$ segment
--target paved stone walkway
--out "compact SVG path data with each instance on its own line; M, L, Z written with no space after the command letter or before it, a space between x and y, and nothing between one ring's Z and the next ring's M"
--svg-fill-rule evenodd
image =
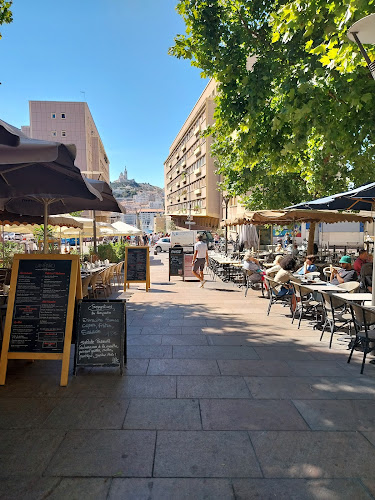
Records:
M129 358L126 376L120 377L115 369L80 369L76 377L71 376L68 388L59 387L59 362L13 362L9 366L6 386L0 388L0 499L158 499L278 499L359 500L375 498L375 366L367 364L364 376L359 375L361 353L355 353L353 362L348 366L346 345L336 335L332 350L328 350L328 336L319 342L320 331L313 331L305 321L299 331L285 315L286 310L279 304L273 306L270 316L266 316L268 301L252 290L245 300L243 291L219 281L208 281L204 289L197 288L197 281L186 282L174 277L169 283L166 254L154 258L151 289L147 294L143 285L132 285L127 309Z

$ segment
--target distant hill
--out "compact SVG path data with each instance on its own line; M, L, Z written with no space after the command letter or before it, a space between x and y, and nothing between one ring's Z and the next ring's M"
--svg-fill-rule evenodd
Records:
M127 179L125 180L118 180L110 183L114 196L118 199L123 199L130 198L134 195L140 194L144 192L152 193L158 198L164 198L164 190L158 186L154 186L148 183L138 183L133 179Z

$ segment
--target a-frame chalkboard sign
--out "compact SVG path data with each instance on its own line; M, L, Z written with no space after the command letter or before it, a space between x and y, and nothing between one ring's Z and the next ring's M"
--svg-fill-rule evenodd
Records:
M184 277L184 252L182 246L177 248L169 248L169 282L171 277L172 276L177 276Z
M84 300L79 303L77 309L74 373L76 375L77 371L77 367L119 367L121 375L124 373L124 364L127 360L126 351L126 302L121 300Z
M75 255L35 254L26 255L18 254L14 255L3 342L0 363L0 386L5 384L8 359L51 360L62 360L60 385L65 387L68 383L68 377L74 312L76 299L82 299L82 291L79 256Z
M146 292L150 287L150 267L149 246L127 246L125 249L124 281L124 290L129 287L129 283L146 283Z

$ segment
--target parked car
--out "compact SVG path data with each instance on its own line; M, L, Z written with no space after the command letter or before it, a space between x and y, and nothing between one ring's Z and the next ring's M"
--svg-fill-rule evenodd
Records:
M163 252L161 251L168 252L171 245L170 237L163 237L158 240L155 245L155 250L158 252Z

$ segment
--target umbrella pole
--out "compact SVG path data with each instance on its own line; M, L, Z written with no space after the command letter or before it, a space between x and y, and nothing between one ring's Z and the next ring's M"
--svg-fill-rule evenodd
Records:
M93 230L94 248L94 252L96 255L97 251L97 240L96 223L96 213L97 212L93 211Z
M3 223L2 228L2 255L3 261L2 266L4 269L5 265L5 231L4 233L5 227Z
M257 256L259 257L260 251L260 247L261 231L261 226L259 226L259 231L258 242L258 246L257 250L258 254Z
M273 237L273 225L271 225L271 251L273 254L274 250Z
M48 215L48 202L47 200L43 200L44 208L44 245L43 250L44 254L47 254L48 253L47 244L47 233Z

